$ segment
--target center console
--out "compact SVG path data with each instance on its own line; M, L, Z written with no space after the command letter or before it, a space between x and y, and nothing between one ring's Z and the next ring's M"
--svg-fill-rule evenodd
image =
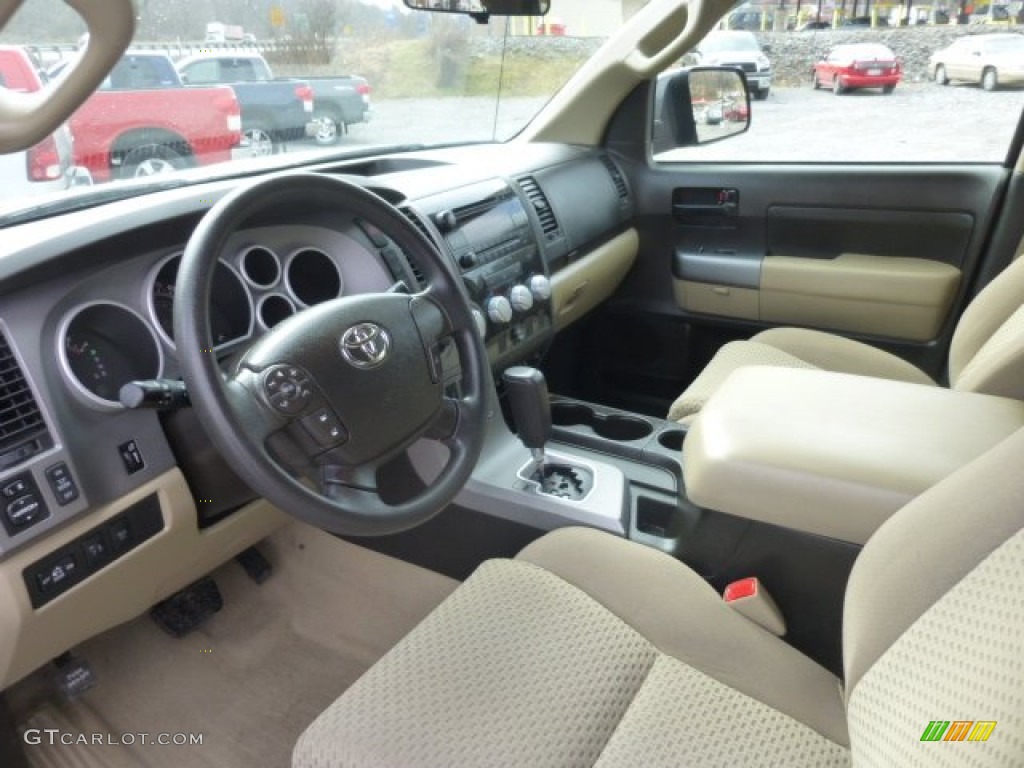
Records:
M699 505L738 517L859 545L864 543L881 524L904 505L1024 426L1024 403L996 396L825 371L754 366L733 372L703 408L688 435L685 474L688 496Z

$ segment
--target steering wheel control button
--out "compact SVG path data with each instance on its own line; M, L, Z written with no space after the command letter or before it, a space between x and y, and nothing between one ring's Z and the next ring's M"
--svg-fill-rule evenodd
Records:
M313 394L312 386L308 375L300 368L293 366L279 365L271 368L264 374L263 383L263 392L265 397L274 408L280 412L289 415L298 414L310 404Z
M62 462L45 469L45 475L55 498L60 506L65 506L78 498L79 490L66 464Z
M136 441L130 440L119 445L118 450L125 469L128 474L133 474L142 470L145 466L145 462Z
M391 343L390 334L382 327L372 322L364 322L352 326L343 333L340 339L340 350L345 360L354 367L365 370L374 368L384 363L390 353Z
M318 445L324 448L329 448L344 442L348 439L348 434L338 417L329 410L325 408L317 411L301 420L302 426Z

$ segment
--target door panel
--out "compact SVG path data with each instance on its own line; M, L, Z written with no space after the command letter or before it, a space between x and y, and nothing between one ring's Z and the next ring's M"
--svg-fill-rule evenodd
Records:
M651 164L635 162L629 168L632 188L638 191L639 256L633 270L614 297L587 322L573 374L577 392L591 399L656 414L689 383L721 344L782 323L839 332L893 352L940 379L955 322L973 286L973 278L1009 172L999 165L718 164L702 163ZM707 200L709 195L723 201L718 209L683 209L679 200ZM572 383L559 381L558 390L573 389Z

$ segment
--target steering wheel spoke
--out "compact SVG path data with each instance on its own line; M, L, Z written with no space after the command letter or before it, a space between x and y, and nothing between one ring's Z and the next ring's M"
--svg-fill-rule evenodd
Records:
M427 427L423 435L427 439L435 440L444 444L448 444L456 438L462 419L462 408L461 399L445 396L442 401L441 407L433 420Z
M223 391L228 405L235 415L240 427L244 432L247 439L258 445L264 446L270 438L288 425L288 419L267 406L242 378L236 377L227 381Z

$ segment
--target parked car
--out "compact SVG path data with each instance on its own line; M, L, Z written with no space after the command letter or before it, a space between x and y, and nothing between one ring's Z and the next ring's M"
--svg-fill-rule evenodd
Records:
M735 100L727 102L723 105L723 119L730 122L745 122L749 121L750 115L750 110L745 100Z
M772 69L770 60L752 32L743 30L714 30L706 36L684 60L684 63L692 64L730 66L738 68L744 72L752 94L757 99L762 100L768 98L772 80Z
M178 73L187 85L230 85L237 95L241 107L243 135L255 157L278 153L290 142L300 140L313 133L313 90L306 80L273 81L258 67L263 58L240 52L232 52L228 54L206 53L188 57L177 62Z
M205 54L186 59L178 63L179 72L191 83L207 82L254 83L263 84L273 82L280 90L286 82L299 91L305 86L312 88L311 116L313 125L309 131L320 145L332 145L354 124L368 122L371 116L369 83L360 76L304 77L301 81L289 78L274 78L270 67L261 54L254 52L232 52L228 54ZM243 123L251 126L254 121L247 117L248 85L242 85L239 92L243 110ZM256 123L267 122L261 117ZM292 139L300 137L297 133Z
M884 94L891 94L902 77L902 66L893 51L884 45L872 43L836 45L814 64L812 76L813 88L830 87L837 96L853 89L880 88Z
M129 51L118 62L96 92L73 114L70 125L75 141L75 161L88 169L97 181L159 174L198 165L205 165L228 161L241 139L240 104L233 90L226 87L184 88L170 58L164 54L145 51ZM64 62L49 70L49 78L60 77L68 63Z
M0 178L4 179L0 187L0 198L19 198L32 195L63 191L75 185L91 183L91 176L86 169L75 166L73 162L73 142L70 130L65 123L38 144L25 151L0 155ZM36 92L43 86L38 70L26 50L16 46L0 46L0 88L23 93Z
M962 81L978 83L987 91L995 90L1001 85L1024 83L1024 35L1011 33L962 36L945 48L934 53L930 59L930 71L935 82L945 85L952 81Z

